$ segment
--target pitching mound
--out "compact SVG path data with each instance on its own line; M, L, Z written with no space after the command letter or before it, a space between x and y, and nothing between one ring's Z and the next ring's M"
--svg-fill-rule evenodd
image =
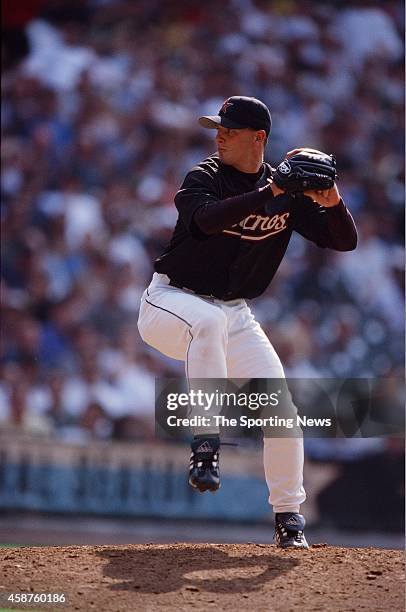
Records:
M404 611L403 580L403 553L399 551L376 549L348 549L316 545L305 551L282 551L271 545L245 544L183 544L161 545L152 544L120 546L81 546L7 549L0 551L0 590L19 592L66 592L70 606L58 609L110 612L170 610L198 611L223 610L278 612L327 610L341 612L365 610L369 612ZM36 605L35 609L46 609Z

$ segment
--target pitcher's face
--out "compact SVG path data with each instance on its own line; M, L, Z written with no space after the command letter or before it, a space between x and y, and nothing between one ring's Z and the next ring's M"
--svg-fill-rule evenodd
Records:
M220 126L217 129L216 142L220 161L226 165L239 166L243 165L245 161L250 159L257 148L258 144L257 135L259 133L248 128L240 129L231 129Z

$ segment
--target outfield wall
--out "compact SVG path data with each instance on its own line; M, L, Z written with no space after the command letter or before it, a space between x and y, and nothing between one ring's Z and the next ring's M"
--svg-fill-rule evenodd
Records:
M272 520L271 508L267 501L268 493L264 478L261 446L222 446L221 468L222 486L215 496L209 493L201 494L188 487L187 480L190 449L186 444L166 443L155 440L131 443L93 442L85 446L71 445L50 439L28 438L0 432L0 512L21 511L116 517L138 517L154 519L215 520L234 522L263 523ZM309 525L341 529L368 530L387 533L403 532L404 528L404 465L403 440L397 440L393 448L389 447L383 452L371 452L362 456L337 460L305 460L304 477L307 499L301 508Z
M267 503L267 491L263 476L261 449L225 449L222 453L222 489L215 495L199 495L187 485L187 474L190 450L188 446L182 445L155 443L144 443L126 444L96 442L84 447L61 444L54 441L0 438L0 508L10 509L76 513L91 513L96 515L180 518L214 518L228 520L241 520L260 521L268 519L270 509Z

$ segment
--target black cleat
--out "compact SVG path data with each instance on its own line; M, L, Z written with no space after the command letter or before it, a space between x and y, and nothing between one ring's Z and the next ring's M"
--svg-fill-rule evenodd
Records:
M189 480L189 484L194 488L202 492L209 490L213 493L220 488L219 462L220 440L217 436L210 438L195 438L191 444L191 450Z
M284 512L286 513L277 513L275 516L275 531L274 540L276 545L281 548L309 548L308 544L304 535L305 519L300 513Z

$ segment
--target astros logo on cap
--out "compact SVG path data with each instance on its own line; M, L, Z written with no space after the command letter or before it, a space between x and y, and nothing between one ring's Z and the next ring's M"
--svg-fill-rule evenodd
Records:
M228 108L228 107L233 106L233 103L228 101L228 98L223 104L219 112L220 113L226 113Z

